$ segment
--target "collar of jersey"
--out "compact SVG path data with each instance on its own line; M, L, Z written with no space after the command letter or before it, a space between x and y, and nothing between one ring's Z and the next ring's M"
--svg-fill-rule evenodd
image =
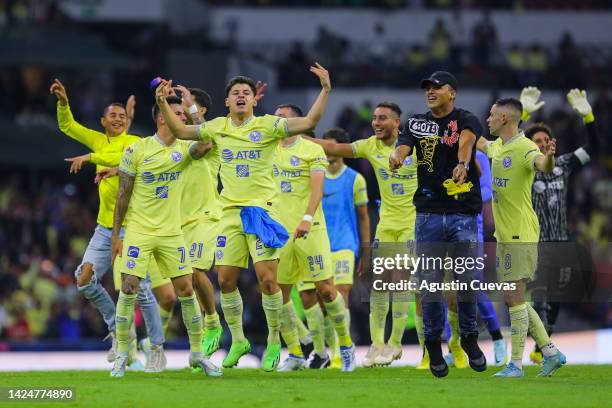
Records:
M286 148L291 148L297 145L301 140L301 136L298 135L295 141L292 143L288 145L284 146L281 145L281 148L288 149Z
M524 132L521 130L520 129L518 134L514 136L506 142L504 143L502 142L503 145L506 146L518 139L522 136L524 136Z
M328 171L330 170L326 170L326 177L330 179L336 179L342 176L343 174L346 170L347 167L344 163L343 167L337 172L338 173L332 174Z
M243 123L239 125L235 125L232 118L230 116L229 118L230 126L236 128L240 128L248 124L248 123L256 116L252 115L250 117L246 119Z
M160 139L156 132L153 136L153 139L157 141L158 143L164 147L173 147L176 143L176 138L175 141L170 145L166 145L163 140Z

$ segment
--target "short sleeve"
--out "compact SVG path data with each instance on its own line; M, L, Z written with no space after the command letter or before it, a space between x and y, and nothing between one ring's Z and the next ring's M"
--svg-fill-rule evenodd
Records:
M128 174L132 176L135 176L137 172L137 167L138 147L136 144L126 148L121 159L119 166L119 170L124 173Z
M500 142L501 138L500 140L499 138L494 141L489 141L486 146L486 154L489 159L493 159L496 155L501 147Z
M532 140L528 140L525 144L521 153L521 162L522 166L526 169L535 171L534 162L537 157L542 155L542 154L536 144L531 141Z
M202 141L204 142L208 142L209 141L214 140L214 135L215 133L213 127L210 122L204 122L198 126L198 132Z
M367 155L368 148L367 150L368 139L361 139L351 143L351 147L353 152L353 156L356 158L365 158Z
M272 115L265 115L264 118L265 120L266 130L270 136L276 139L282 139L290 136L288 128L288 123L286 118L284 118Z
M405 126L404 127L404 131L399 134L396 146L405 145L411 147L413 147L415 143L414 137L412 133L409 129L409 125L407 122Z
M483 133L483 128L479 119L475 115L470 112L466 111L462 111L461 119L459 122L459 133L466 129L470 129L476 136L478 139Z
M324 171L328 168L329 164L328 160L323 150L319 145L315 145L313 151L312 157L309 163L309 169L311 172L317 170Z
M367 187L365 179L362 175L358 173L355 178L353 189L353 193L354 205L357 206L363 205L368 203Z

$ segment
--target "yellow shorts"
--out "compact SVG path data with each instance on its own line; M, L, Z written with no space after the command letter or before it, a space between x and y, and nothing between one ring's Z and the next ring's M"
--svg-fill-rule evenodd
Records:
M270 248L264 245L262 241L254 234L245 234L240 215L240 208L227 208L222 211L221 218L218 224L218 234L216 238L215 259L216 265L231 266L242 268L247 268L250 254L254 264L261 261L274 260L278 259L280 250L276 248Z
M193 273L187 262L187 253L184 242L183 235L161 237L143 234L131 231L127 227L123 243L123 249L121 258L117 258L117 263L119 274L123 273L136 276L142 279L146 278L148 269L152 267L153 261L159 268L161 278L173 278ZM152 281L154 273L151 273Z
M496 247L496 266L498 282L514 282L525 279L530 281L534 279L537 264L538 254L538 243L498 243Z
M334 285L352 285L353 281L355 266L355 255L353 251L348 249L340 250L339 251L331 252L331 260L334 271ZM297 286L298 291L315 290L315 285L311 282L306 283L304 282L299 282Z
M385 226L381 226L381 223L377 227L375 235L375 239L380 242L385 243L402 243L415 240L415 231L414 226L398 230L396 229L391 229Z
M154 257L151 257L148 268L148 272L150 276L151 282L151 288L155 289L164 285L172 283L171 279L163 277L156 262ZM120 291L121 287L121 277L120 266L122 258L117 257L113 269L113 278L116 291Z
M207 271L211 269L214 259L215 248L217 240L218 221L209 219L185 225L182 229L189 256L191 267Z
M376 230L372 253L373 258L395 258L397 254L407 254L412 257L416 256L416 246L414 222L409 227L402 229L392 229L386 226L379 224ZM401 271L387 271L377 277L377 279L381 279L386 282L393 282L398 283L404 280L413 282L418 288L418 279L416 273L412 273L403 270Z
M326 229L318 229L310 232L306 238L299 238L294 241L291 236L290 239L280 251L280 257L277 276L277 280L279 284L297 284L302 281L305 282L314 282L329 279L333 277L333 271L329 241Z

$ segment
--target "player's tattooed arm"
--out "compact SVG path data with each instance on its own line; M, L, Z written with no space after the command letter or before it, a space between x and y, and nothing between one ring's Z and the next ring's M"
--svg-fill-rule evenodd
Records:
M211 141L205 143L200 141L200 142L193 143L189 148L189 153L192 158L192 159L197 160L201 158L207 154L212 148L212 142L209 142Z
M331 89L331 83L328 71L318 63L315 63L315 66L310 66L310 71L319 78L322 88L320 93L308 113L305 117L289 118L287 120L288 130L289 136L301 134L313 130L319 122L325 109Z
M189 89L182 85L176 85L173 89L179 91L181 95L182 103L183 108L189 124L194 125L199 125L205 122L204 115L202 111L203 108L198 107L194 98Z
M122 241L120 238L120 231L127 212L133 189L135 177L124 172L120 171L119 174L119 185L116 203L115 207L112 234L112 259L113 263L117 256L121 257L122 249Z
M172 81L161 80L163 81L157 86L155 93L157 106L158 105L166 123L175 137L179 139L188 140L201 140L199 125L184 125L181 121L174 113L167 102L166 98L171 94L172 88Z

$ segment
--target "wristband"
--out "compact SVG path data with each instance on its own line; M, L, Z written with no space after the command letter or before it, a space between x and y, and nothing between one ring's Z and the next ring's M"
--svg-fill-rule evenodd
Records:
M305 214L302 219L302 221L311 222L312 222L313 218L313 216L308 214Z
M530 118L530 114L527 110L523 109L522 114L521 120L524 122L527 122Z
M584 124L588 124L592 122L594 122L595 118L593 112L591 111L590 113L584 116L583 115L583 120Z
M196 104L192 104L189 108L188 110L190 114L196 114L198 112L198 108L197 108Z

